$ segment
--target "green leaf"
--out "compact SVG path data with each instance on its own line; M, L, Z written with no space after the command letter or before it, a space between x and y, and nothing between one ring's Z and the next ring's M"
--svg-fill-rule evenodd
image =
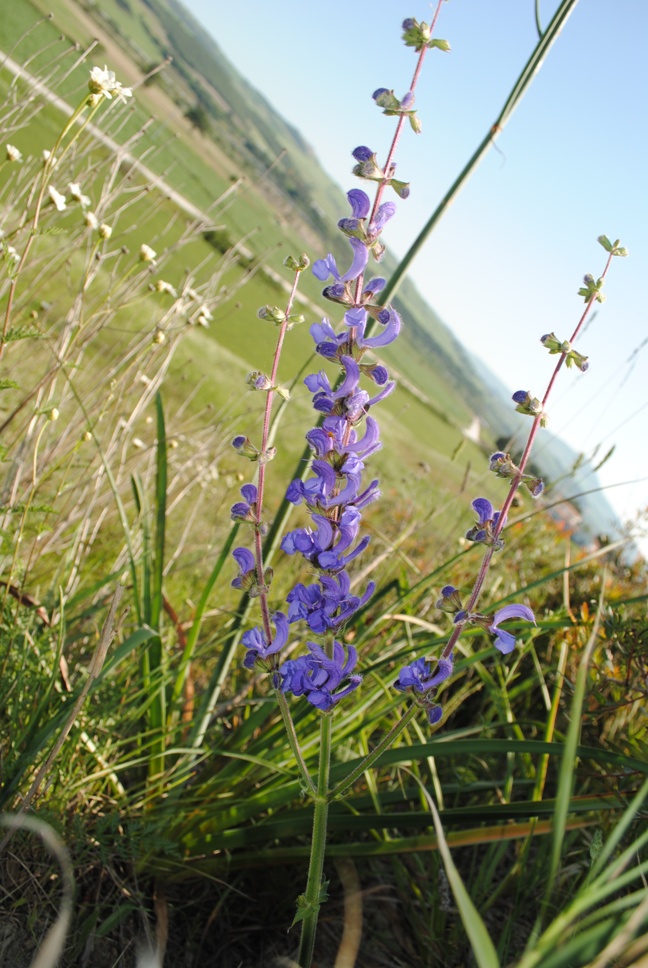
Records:
M439 49L445 52L451 52L451 45L447 40L443 39L434 38L428 42L428 46L430 49L435 48Z
M439 849L450 885L467 935L471 945L473 955L479 968L500 968L500 962L495 948L486 927L466 889L462 879L454 863L446 841L440 818L436 808L431 798L426 798L432 815L437 836Z

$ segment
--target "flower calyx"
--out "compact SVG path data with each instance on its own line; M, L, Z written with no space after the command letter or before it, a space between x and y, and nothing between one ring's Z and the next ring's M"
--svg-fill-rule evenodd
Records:
M511 397L516 404L516 411L533 417L540 416L540 426L544 428L547 426L549 418L547 413L543 410L542 405L539 399L532 396L529 391L520 390L515 392Z
M361 178L390 185L400 198L405 199L409 196L410 189L408 183L398 180L394 177L395 165L387 172L380 168L376 160L376 155L367 146L359 146L352 153L357 163L352 170L353 174Z
M267 305L260 308L257 312L257 317L261 319L271 321L277 326L281 326L285 323L288 323L287 330L290 330L293 326L304 322L305 318L302 314L294 314L286 315L285 311L276 306Z
M413 130L416 134L420 133L422 126L422 122L416 117L416 112L413 108L414 100L414 95L411 90L407 92L401 100L396 97L393 90L384 88L380 88L373 92L372 97L376 104L383 109L383 114L387 116L398 116L407 117Z
M499 533L506 523L506 518L500 523L500 512L494 510L493 506L487 498L480 497L472 501L472 506L478 517L478 521L465 535L466 539L478 543L483 543L497 551L503 549L504 541L499 537Z
M581 372L585 372L589 368L588 357L574 350L571 343L568 340L560 341L553 332L541 337L541 342L549 351L551 355L564 354L567 367L576 366Z
M289 255L284 259L283 264L284 266L292 271L300 273L310 266L310 260L306 254L302 253L297 259L293 255Z
M541 495L544 489L544 483L541 478L531 475L522 473L519 468L513 461L510 454L502 452L494 452L489 459L489 469L499 477L506 479L518 478L519 482L525 485L528 489L532 497L536 499Z
M616 257L627 257L629 254L628 250L620 244L619 238L612 243L606 235L600 235L597 240L607 252Z
M601 292L604 282L603 278L596 279L589 273L583 277L583 285L578 291L578 295L584 298L585 304L595 300L600 303L604 303L606 296Z
M414 18L406 18L402 23L402 27L403 33L402 38L406 46L414 48L416 52L420 52L424 48L436 48L446 52L450 51L451 47L448 41L431 37L431 27L425 22L420 23Z

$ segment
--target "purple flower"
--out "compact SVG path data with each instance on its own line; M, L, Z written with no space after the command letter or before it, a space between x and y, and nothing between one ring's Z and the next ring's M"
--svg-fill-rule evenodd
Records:
M349 645L347 657L341 643L333 641L333 657L329 659L321 647L312 641L307 643L310 654L294 660L286 660L278 671L283 680L281 690L285 693L291 693L295 696L304 696L316 708L324 712L329 710L342 699L357 688L362 680L361 675L350 675L357 661L357 653L353 647ZM346 678L347 685L339 688Z
M520 604L510 604L498 610L495 614L491 623L488 627L488 631L495 635L495 645L498 650L504 654L508 654L514 649L516 642L515 636L508 632L499 628L500 623L509 619L516 618L531 622L535 625L535 617L533 611L529 608Z
M244 660L244 667L251 669L258 660L262 661L279 652L285 645L288 638L289 626L287 618L283 613L278 612L270 616L275 626L276 633L269 643L262 628L258 626L242 635L242 643L249 650Z
M235 503L231 508L231 517L233 520L251 523L256 523L256 515L257 489L255 485L251 484L245 484L241 487L240 492L245 501Z
M446 585L441 590L441 598L435 603L435 607L440 610L447 612L451 614L459 612L462 608L461 599L457 590L453 585Z
M366 604L375 589L375 584L370 582L364 594L360 597L350 594L350 579L344 571L333 577L323 574L320 578L320 584L305 586L300 583L289 593L286 600L289 605L289 622L305 620L312 631L317 634L323 634L330 629L337 629L343 624L358 610Z
M481 542L494 547L495 551L501 549L504 543L499 537L495 538L495 531L498 525L500 517L500 512L495 512L493 506L489 500L485 498L478 498L472 501L472 506L478 516L478 523L466 533L466 539L475 542Z
M255 571L256 565L255 558L252 552L246 548L241 547L233 549L232 553L240 569L239 574L231 583L232 587L247 590L255 583L256 577Z
M371 203L368 195L363 191L359 189L352 189L347 194L347 198L351 206L352 212L352 216L359 219L364 218L369 214L371 207Z
M330 252L325 259L318 260L313 264L312 273L321 281L325 281L331 276L339 283L345 283L356 279L363 273L368 261L368 250L366 245L359 239L352 237L348 240L353 250L353 257L351 265L344 275L340 274L334 257Z
M422 694L435 687L450 677L453 670L453 662L451 658L442 658L438 660L434 674L431 673L430 663L424 658L419 658L400 670L398 679L393 686L400 691L411 691Z

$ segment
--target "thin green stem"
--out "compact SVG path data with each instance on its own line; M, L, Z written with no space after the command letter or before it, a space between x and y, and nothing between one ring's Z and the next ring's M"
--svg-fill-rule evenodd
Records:
M309 793L312 797L316 798L318 793L317 789L311 777L303 757L294 725L285 695L277 688L276 693L277 699L289 742L302 778Z
M320 906L324 898L322 879L326 845L329 799L328 788L329 784L332 731L332 717L326 714L321 717L320 732L320 754L317 789L315 804L307 885L305 893L299 900L297 916L302 922L302 929L298 959L299 968L311 968Z

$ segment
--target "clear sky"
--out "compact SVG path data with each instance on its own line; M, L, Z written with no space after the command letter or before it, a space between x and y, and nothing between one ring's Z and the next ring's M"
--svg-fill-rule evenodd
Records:
M572 333L584 305L576 295L583 273L601 274L606 255L595 239L603 233L627 246L631 258L614 260L606 287L607 298L577 346L590 360L589 372L565 371L550 406L551 430L588 455L599 445L595 462L615 443L615 454L600 471L601 482L610 486L640 478L641 483L609 488L608 497L624 519L648 505L648 322L642 290L648 285L648 0L581 0L534 81L497 142L419 256L410 274L424 295L454 333L513 390L526 389L541 397L554 362L537 340L552 329L562 340ZM384 118L370 97L376 87L393 88L400 97L408 89L416 55L400 41L402 19L432 20L432 6L418 0L330 0L326 3L250 0L226 5L208 0L182 0L205 26L231 61L310 142L324 166L346 191L353 186L351 149L364 143L384 159L394 119ZM493 122L537 39L533 0L452 0L443 4L435 35L450 40L452 53L429 52L415 103L424 127L419 137L407 129L398 154L398 175L412 184L410 200L403 202L383 238L396 255L402 255ZM558 4L555 0L540 3L542 23L547 24Z

